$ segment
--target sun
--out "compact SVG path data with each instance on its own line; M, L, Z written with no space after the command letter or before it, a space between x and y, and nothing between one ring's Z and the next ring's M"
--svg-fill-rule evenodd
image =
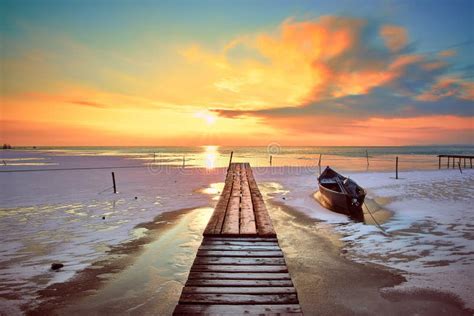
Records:
M196 117L203 119L206 124L210 126L215 124L217 119L217 116L211 112L207 111L203 111L196 113Z

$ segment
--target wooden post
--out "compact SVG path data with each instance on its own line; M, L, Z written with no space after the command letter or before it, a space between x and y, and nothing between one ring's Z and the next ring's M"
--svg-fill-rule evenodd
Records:
M270 155L269 162L270 166L272 166L272 155Z
M398 155L396 158L396 179L398 179Z
M462 174L461 164L459 160L458 162L458 165L460 173Z
M319 171L320 176L321 174L321 164L322 154L320 154L318 163Z
M452 160L453 161L452 166L453 170L455 167L455 157L453 157Z
M466 168L466 158L462 159L464 160L464 168Z
M441 156L439 156L439 170L441 167Z
M470 167L472 170L472 158L470 158Z
M156 153L154 153L154 156L153 163L156 163Z
M114 194L118 193L117 192L116 188L116 184L114 172L112 172L112 176L113 184Z
M185 167L185 155L183 155L182 166L184 169Z
M448 157L447 164L447 168L449 168L450 162L450 158L448 155L447 159Z
M369 165L369 159L368 150L366 150L367 165L368 167Z
M228 172L230 168L232 161L233 155L233 151L231 151L229 163L227 171Z

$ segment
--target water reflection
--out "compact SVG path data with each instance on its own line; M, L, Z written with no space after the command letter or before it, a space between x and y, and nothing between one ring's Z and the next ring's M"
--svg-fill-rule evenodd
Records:
M211 169L215 168L216 161L218 154L218 146L204 146L204 164L207 169Z

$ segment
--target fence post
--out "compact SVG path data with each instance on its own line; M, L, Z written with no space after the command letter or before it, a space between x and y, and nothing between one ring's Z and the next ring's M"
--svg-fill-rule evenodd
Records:
M322 154L320 154L318 163L319 171L320 176L321 174L321 164Z
M396 158L396 179L398 179L398 155Z
M117 192L116 187L115 175L114 172L112 172L112 176L113 184L114 194L118 193Z

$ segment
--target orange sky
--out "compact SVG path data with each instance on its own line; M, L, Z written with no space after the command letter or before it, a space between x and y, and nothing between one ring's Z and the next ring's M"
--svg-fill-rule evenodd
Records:
M234 35L219 41L205 40L162 41L144 36L122 52L103 45L86 43L64 31L22 25L28 40L7 39L8 51L2 55L1 125L0 142L20 145L266 145L273 140L285 145L381 145L473 143L473 116L474 84L460 74L451 72L459 50L452 48L433 53L418 53L411 48L410 31L402 25L380 23L369 39L365 32L372 26L368 19L343 16L323 16L304 20L286 19L276 26Z

